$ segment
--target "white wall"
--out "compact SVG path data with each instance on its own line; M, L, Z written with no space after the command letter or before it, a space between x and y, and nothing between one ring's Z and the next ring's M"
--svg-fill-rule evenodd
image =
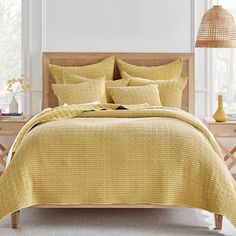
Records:
M48 1L44 1L43 48L44 51L128 51L132 52L136 51L155 52L190 52L192 49L192 0L180 0L176 1L170 0L88 0L52 0Z

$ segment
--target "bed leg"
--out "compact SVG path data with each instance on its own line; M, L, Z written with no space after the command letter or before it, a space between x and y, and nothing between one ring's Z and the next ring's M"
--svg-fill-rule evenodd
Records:
M222 230L223 216L219 214L214 214L215 218L215 230Z
M20 211L17 211L11 214L11 219L12 227L13 229L17 229L19 226Z

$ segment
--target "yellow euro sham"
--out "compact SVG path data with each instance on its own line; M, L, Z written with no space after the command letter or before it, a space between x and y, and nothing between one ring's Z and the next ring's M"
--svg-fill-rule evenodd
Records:
M117 65L120 72L120 73L124 71L125 72L134 77L139 77L152 80L172 80L180 77L182 72L183 63L183 59L178 59L168 64L159 66L152 66L148 67L144 66L138 66L130 64L127 63L121 60L117 60Z
M129 105L138 104L142 104L146 103L152 106L161 106L161 103L159 95L158 85L154 84L152 85L128 87L112 87L108 88L108 90L112 98L116 104L122 104Z
M105 77L104 79L95 80L78 84L53 84L52 87L54 92L58 99L59 105L68 104L80 104L94 102L98 101L99 102L104 103L108 102L106 100Z
M133 77L129 75L125 72L122 72L122 78L128 80L129 82L129 86L141 86L151 84L158 84L159 94L162 106L170 107L181 108L182 100L182 93L187 83L187 77L175 79L176 80L159 80L157 81L149 80L141 78Z
M64 83L67 84L76 84L84 82L87 82L91 80L92 79L88 78L82 77L73 73L69 72L65 72L64 75ZM106 85L105 83L106 88L111 87L115 87L128 86L129 81L125 79L121 79L119 80L112 80L106 81ZM113 100L108 90L109 89L106 89L107 101L108 103L112 103L113 101Z
M49 69L57 84L62 84L63 82L63 74L65 71L80 75L81 76L90 78L95 79L105 76L107 80L112 80L113 78L114 64L115 60L113 56L106 58L100 62L95 64L83 66L68 67L51 64L49 64Z

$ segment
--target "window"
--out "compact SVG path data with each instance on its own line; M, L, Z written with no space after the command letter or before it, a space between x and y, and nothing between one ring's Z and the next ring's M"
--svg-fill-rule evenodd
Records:
M21 30L22 32L21 25L21 0L0 0L0 108L4 111L8 111L8 105L10 102L11 97L9 93L5 89L6 81L13 78L18 77L22 74L22 53ZM17 100L21 108L21 94L17 94Z
M214 110L217 105L217 94L224 94L224 107L227 112L232 112L236 113L236 53L235 49L222 49L212 49L212 59L213 79L212 77L213 85L213 90ZM222 0L218 2L221 5L228 10L229 10L236 20L236 4L235 0Z

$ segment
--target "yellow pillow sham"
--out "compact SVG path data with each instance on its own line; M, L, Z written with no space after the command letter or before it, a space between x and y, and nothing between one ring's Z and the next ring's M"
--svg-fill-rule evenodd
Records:
M68 67L51 64L49 64L49 69L57 84L62 84L63 82L63 73L66 71L71 72L78 75L91 78L94 79L105 76L107 80L112 80L113 78L114 64L115 61L114 56L111 56L106 58L100 62L92 65Z
M129 105L142 104L147 103L152 106L161 106L161 103L159 95L158 85L157 84L154 84L145 86L123 87L112 87L108 88L108 90L116 104Z
M104 79L94 80L91 81L78 84L53 84L52 87L54 92L58 99L59 105L68 104L68 105L75 104L79 104L95 102L97 101L102 103L106 103L106 96L105 81L105 77Z
M123 79L125 79L129 81L129 85L127 86L140 86L152 84L158 84L159 94L162 106L170 107L181 108L182 100L182 93L187 83L187 77L180 78L172 80L156 80L156 81L144 79L143 78L133 77L124 72L121 73Z
M168 64L159 66L152 66L148 67L144 66L140 66L129 64L119 59L118 61L117 59L117 65L120 72L120 73L123 71L129 74L130 76L143 78L153 80L170 80L178 78L181 76L183 64L183 60L182 59L178 59Z
M121 87L128 86L129 81L128 81L124 79L120 79L118 80L110 81L106 81L106 88L107 102L110 103L114 103L114 101L109 91L109 88L117 87Z
M84 82L87 82L91 80L90 78L86 78L75 74L70 72L66 72L65 71L63 81L64 79L64 84L76 84ZM121 79L119 80L112 80L106 81L105 85L107 89L109 87L115 87L128 86L129 81L125 79ZM113 101L113 100L108 90L106 89L107 101L108 103L112 103Z
M71 72L65 71L63 73L63 83L66 84L77 84L85 82L89 82L89 81L93 80L93 78L89 78L75 74ZM105 77L104 76L100 78L96 78L96 80L107 78Z

